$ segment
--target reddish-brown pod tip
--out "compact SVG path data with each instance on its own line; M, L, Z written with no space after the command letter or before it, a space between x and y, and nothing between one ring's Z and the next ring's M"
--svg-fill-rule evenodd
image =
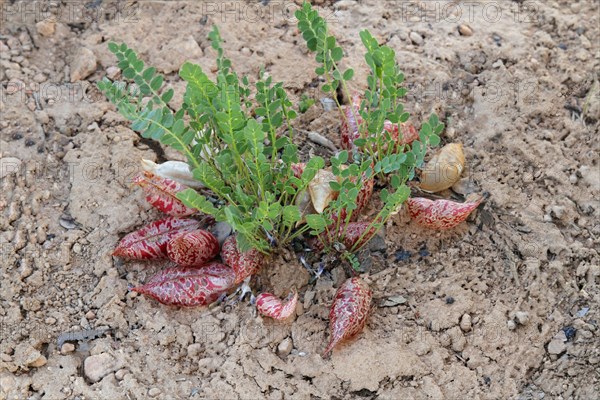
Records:
M213 259L219 254L219 244L217 238L211 233L205 230L199 230L183 233L172 238L167 245L167 253L169 258L174 262L180 266L187 267L201 266Z
M140 186L146 194L146 199L152 206L169 215L179 217L191 215L199 211L185 206L175 195L189 187L170 179L158 176L150 172L145 171L133 178L133 183Z
M330 340L323 354L324 356L331 352L334 347L342 341L350 338L362 331L367 320L370 308L372 293L366 282L358 277L354 277L345 281L337 291L329 314L330 320Z
M224 242L221 251L221 257L224 263L232 267L235 272L236 278L235 284L240 283L250 276L256 274L262 265L264 258L262 254L258 250L254 249L241 253L237 247L235 236L229 236Z
M303 173L306 166L306 164L304 163L292 163L291 166L290 165L293 174L296 178L301 179Z
M158 259L167 257L167 245L172 238L183 233L195 230L201 226L197 220L169 217L151 223L134 232L127 235L121 240L112 255L125 258L141 260L148 259Z
M354 147L354 140L359 139L359 127L363 120L359 112L361 103L361 96L356 94L352 98L352 104L348 106L343 106L343 110L344 116L341 125L341 147L346 150L352 150Z
M298 299L298 293L295 291L288 296L285 303L275 295L268 293L262 293L257 296L256 301L256 307L260 314L278 320L283 320L291 316L295 311Z
M216 262L212 262L200 268L173 267L163 270L154 276L144 285L132 288L131 290L147 295L166 305L187 306L204 306L213 302L234 285L235 277L233 270L227 266Z
M459 203L447 200L431 200L424 198L408 198L407 205L411 218L421 225L430 228L440 230L449 229L454 227L466 220L470 213L478 207L482 200L482 198L474 202Z
M403 123L405 124L401 124L401 130L402 136L399 140L399 144L401 145L405 145L410 144L414 141L419 139L419 133L415 127L415 126L409 123Z

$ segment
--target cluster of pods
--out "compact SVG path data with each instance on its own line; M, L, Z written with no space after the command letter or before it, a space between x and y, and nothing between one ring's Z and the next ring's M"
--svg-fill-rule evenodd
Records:
M169 259L173 264L150 278L146 283L131 290L147 295L164 304L179 306L206 306L216 301L258 272L265 261L263 254L255 250L242 253L238 250L235 235L219 238L211 230L215 221L209 217L198 219L197 210L188 207L177 199L176 194L189 187L199 188L203 185L194 179L188 165L182 162L170 161L159 165L143 159L143 172L134 178L133 182L144 190L148 202L168 216L127 235L121 241L112 255L136 260ZM330 339L324 354L329 354L338 343L355 335L363 329L369 313L372 293L365 281L358 277L352 277L344 282L337 291L330 312ZM463 221L482 201L459 203L447 200L431 200L424 198L410 198L407 202L409 214L418 224L435 229L450 229ZM461 144L449 144L442 148L429 162L422 171L420 187L423 191L433 193L448 189L459 180L466 163ZM337 196L329 184L338 178L328 169L319 170L305 192L298 196L298 205L303 214L322 213ZM298 297L297 291L293 290L284 301L271 293L261 293L256 298L256 308L262 315L283 321L295 313ZM338 232L328 231L328 236L313 242L317 250L321 250L323 243L341 242L348 250L358 244L358 240L372 236L363 234L370 224L353 219ZM345 119L341 129L341 142L344 149L351 150L355 148L354 142L359 136L358 126L362 123L359 111L361 97L354 97L351 105L344 108ZM386 121L383 127L399 145L410 144L420 136L411 124L396 124ZM357 205L353 218L366 206L373 192L374 179L365 179L357 198ZM295 176L300 177L306 165L300 163L291 166ZM347 218L344 209L335 218Z
M199 220L191 216L198 211L186 207L175 195L188 187L180 182L191 176L186 163L172 162L159 165L144 160L145 171L134 178L133 182L144 190L147 202L169 216L149 224L123 237L112 255L133 260L146 260L169 259L174 265L162 270L150 278L145 284L131 288L130 290L147 295L164 304L178 306L206 306L216 301L250 277L258 272L265 260L263 255L255 250L242 253L238 249L234 234L223 239L222 243L210 229L215 221L209 218ZM355 277L348 280L340 286L331 309L330 318L331 337L325 353L329 353L339 342L352 336L361 330L366 321L372 294L367 285L359 278ZM256 298L256 308L262 315L282 321L295 313L298 297L298 291L292 291L285 301L270 293L261 293Z
M408 210L412 219L424 227L440 230L451 229L465 220L481 203L482 197L478 196L476 200L463 203L442 199L438 200L432 200L425 198L408 198L407 203ZM424 167L421 174L420 189L425 192L436 193L448 189L459 181L465 166L465 158L461 144L452 143L443 147ZM355 149L354 141L359 138L359 126L362 122L362 118L359 112L362 97L355 95L352 100L352 104L344 107L344 119L341 126L341 144L344 149L349 150ZM410 124L395 124L385 120L384 129L398 145L410 144L419 138L419 134L414 126Z

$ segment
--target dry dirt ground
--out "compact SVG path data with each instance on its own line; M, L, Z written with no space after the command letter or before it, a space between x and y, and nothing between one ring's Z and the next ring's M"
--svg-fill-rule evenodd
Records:
M447 125L442 141L464 143L469 165L466 182L491 196L476 216L450 232L442 234L419 229L401 212L387 226L385 240L364 257L376 304L364 333L325 360L320 355L328 337L328 307L344 272L339 268L312 284L298 262L272 262L259 279L282 289L291 284L304 284L296 317L283 325L258 317L247 302L213 311L169 308L127 291L127 284L143 282L161 266L120 262L109 255L120 237L159 216L129 184L141 158L174 160L178 155L139 138L92 85L104 76L115 76L115 60L107 49L107 41L126 42L163 73L177 92L171 104L176 107L184 88L176 72L187 58L214 72L214 54L206 38L212 24L219 24L227 52L238 72L255 77L262 66L297 99L302 92L319 99L312 55L307 55L291 14L298 7L291 1L231 2L172 1L56 1L48 13L46 2L3 1L0 40L1 181L0 399L309 399L313 398L358 399L592 399L600 397L600 261L599 70L599 2L595 0L420 2L362 0L316 1L347 54L346 63L355 67L354 88L362 88L366 72L358 31L365 28L395 49L411 90L406 102L414 123L435 110ZM337 141L339 123L336 112L324 112L319 102L297 122L299 128L317 131Z

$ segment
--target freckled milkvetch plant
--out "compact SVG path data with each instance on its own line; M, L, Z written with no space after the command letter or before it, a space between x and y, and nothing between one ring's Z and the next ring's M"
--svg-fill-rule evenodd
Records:
M422 125L418 137L410 143L401 140L402 126L409 117L399 100L407 93L401 86L404 79L391 48L379 45L368 31L362 31L360 36L366 49L365 59L371 71L358 107L340 105L336 92L339 88L348 100L354 97L348 86L355 72L350 68L341 70L343 52L329 32L326 22L307 2L296 13L299 29L310 51L315 52L318 65L316 73L324 79L323 91L331 95L338 106L343 123L355 130L351 148L341 151L329 160L331 173L337 178L329 182L329 188L337 194L322 213L304 216L297 204L319 171L325 169L326 161L320 157L311 158L296 176L292 167L300 162L292 123L298 111L303 112L313 103L304 96L298 107L293 107L282 82L274 83L263 71L252 86L247 76L239 77L232 68L231 61L224 56L221 36L215 26L208 36L216 53L217 72L215 80L211 80L199 65L187 62L180 67L179 75L187 84L182 107L174 111L169 105L175 91L164 88L164 77L153 67L147 67L126 44L109 43L109 49L118 59L124 81L112 82L106 77L97 86L130 122L133 130L181 152L186 158L195 179L203 183L205 190L185 189L176 196L187 206L230 224L237 233L237 246L241 252L254 249L266 254L276 245L286 245L293 239L308 232L316 236L326 250L340 249L346 254L355 252L366 243L410 195L406 182L414 177L415 169L422 165L427 146L437 146L443 126L434 114ZM356 201L376 177L383 182L389 182L389 188L380 191L382 206L351 246L338 247L361 208Z

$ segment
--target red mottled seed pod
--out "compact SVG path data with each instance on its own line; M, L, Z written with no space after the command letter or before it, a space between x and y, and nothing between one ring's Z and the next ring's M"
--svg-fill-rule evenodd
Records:
M470 213L478 207L482 200L482 198L474 202L459 203L446 200L431 200L424 198L408 198L407 205L411 218L421 225L430 228L440 230L449 229L454 227L466 220Z
M221 257L224 263L232 267L235 272L236 278L235 284L240 283L250 276L256 274L262 265L264 257L259 251L255 249L242 253L238 250L235 236L229 236L224 242L221 251Z
M334 347L342 341L350 338L362 331L367 320L370 308L372 293L366 282L358 277L354 277L345 281L337 291L329 314L330 322L330 340L323 354L324 356L331 352Z
M163 270L154 276L144 285L132 288L131 290L147 295L166 305L187 306L204 306L213 302L234 285L235 275L231 267L215 262L211 262L203 267L197 268L176 267Z
M195 230L201 226L197 220L169 217L151 223L134 232L127 235L121 240L112 255L125 258L141 260L148 259L158 259L167 257L167 245L172 238L183 233Z
M146 194L146 200L152 205L161 211L169 215L179 217L191 215L199 211L185 206L175 195L189 187L170 179L157 176L150 172L145 171L134 178L133 183L141 187Z
M346 228L345 233L343 240L343 243L347 250L349 250L356 246L356 248L360 248L368 242L376 232L376 228L372 226L369 232L366 231L370 224L369 222L349 222ZM341 233L344 231L340 228Z
M401 124L402 138L399 138L398 143L401 145L411 144L414 141L419 139L419 133L415 127L415 126L409 123L403 123L405 124Z
M268 293L262 293L257 296L256 301L257 310L263 315L278 320L283 320L291 316L295 311L298 299L298 293L294 291L288 297L285 303L275 295Z
M304 163L294 163L292 164L291 165L291 169L293 173L296 178L301 179L301 177L303 173L306 166L306 164Z
M167 253L169 258L174 262L180 266L187 267L201 266L213 259L219 254L219 244L217 238L211 233L205 230L197 230L189 232L183 233L172 238L167 245Z

